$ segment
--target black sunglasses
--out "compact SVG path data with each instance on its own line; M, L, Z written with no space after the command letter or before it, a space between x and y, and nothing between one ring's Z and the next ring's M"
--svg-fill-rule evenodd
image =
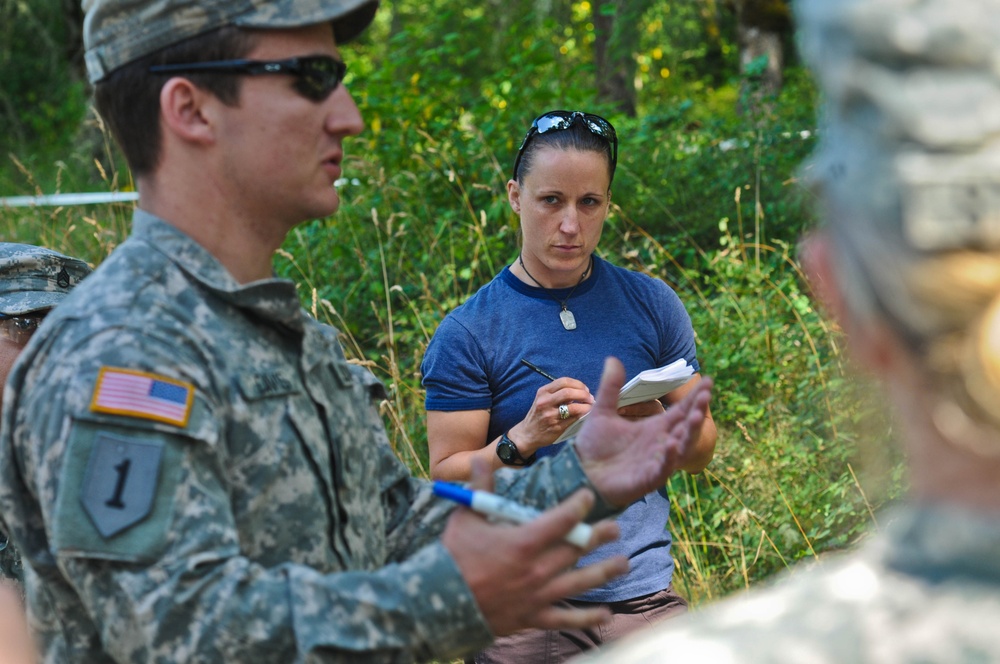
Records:
M38 328L48 311L40 313L33 313L21 315L10 315L0 314L0 336L5 337L17 345L21 346L25 345Z
M607 140L611 147L611 173L613 178L617 162L618 143L616 133L610 122L603 118L593 114L576 111L554 110L539 116L533 121L518 150L514 164L513 177L516 181L521 159L525 148L533 136L551 132L570 129L575 123L580 122L592 133Z
M347 71L347 65L331 56L316 56L298 57L275 61L263 61L243 59L154 65L149 68L149 73L198 73L203 72L251 75L280 74L291 75L296 78L294 86L297 92L309 99L317 102L326 99L342 81Z

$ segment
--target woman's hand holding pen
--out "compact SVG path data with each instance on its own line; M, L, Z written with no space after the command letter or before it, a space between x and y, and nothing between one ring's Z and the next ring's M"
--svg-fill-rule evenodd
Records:
M553 443L572 422L590 410L595 399L584 383L574 378L560 377L540 387L537 391L531 407L523 420L510 429L509 435L524 456L532 455L540 448ZM560 405L568 415L563 417L560 411Z

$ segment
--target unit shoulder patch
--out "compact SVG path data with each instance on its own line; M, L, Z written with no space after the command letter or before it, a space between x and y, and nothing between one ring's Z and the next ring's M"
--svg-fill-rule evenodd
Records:
M100 432L95 439L82 486L80 498L84 508L94 525L103 537L108 538L144 519L150 512L157 489L159 470L162 454L162 446L115 436Z

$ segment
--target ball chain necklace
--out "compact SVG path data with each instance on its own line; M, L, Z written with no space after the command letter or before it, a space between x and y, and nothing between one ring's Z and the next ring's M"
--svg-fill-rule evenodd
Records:
M521 267L529 278L548 295L562 306L559 315L563 328L569 331L576 329L577 325L574 314L568 308L568 301L572 296L580 284L589 274L593 265L593 257L591 253L589 264L576 284L562 301L554 295L531 275L527 269L520 254L517 259Z

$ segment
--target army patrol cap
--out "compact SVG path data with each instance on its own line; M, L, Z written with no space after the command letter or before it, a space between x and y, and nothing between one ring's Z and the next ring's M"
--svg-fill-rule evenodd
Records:
M92 271L84 261L37 246L14 243L0 243L0 314L7 316L16 316L50 309L60 303L77 283Z
M372 22L378 6L378 0L83 0L85 57L90 81L96 83L121 66L166 47L209 31L229 25L254 29L287 29L327 22L332 23L337 43L345 43L357 37Z
M803 177L820 188L835 209L835 224L864 233L865 239L880 233L887 242L919 252L1000 247L1000 87L1000 0L795 0L800 50L824 89L819 146Z

